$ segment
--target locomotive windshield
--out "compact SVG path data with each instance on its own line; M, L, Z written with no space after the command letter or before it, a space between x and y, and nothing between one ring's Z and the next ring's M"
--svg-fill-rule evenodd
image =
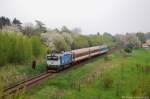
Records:
M58 60L58 56L47 56L47 60Z

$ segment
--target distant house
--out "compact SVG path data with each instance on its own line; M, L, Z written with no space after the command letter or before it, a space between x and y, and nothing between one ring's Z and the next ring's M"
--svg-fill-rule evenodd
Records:
M150 39L146 40L144 44L142 44L142 47L146 49L150 49Z

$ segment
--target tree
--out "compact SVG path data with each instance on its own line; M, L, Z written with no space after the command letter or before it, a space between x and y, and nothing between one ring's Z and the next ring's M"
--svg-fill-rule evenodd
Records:
M103 43L102 40L102 36L96 35L92 35L88 36L88 38L89 46L94 46L101 45Z
M108 45L111 46L114 44L114 40L115 41L113 36L109 33L105 32L102 36L103 43Z
M33 36L31 37L32 49L33 55L36 59L38 57L39 58L43 57L43 54L46 54L43 52L45 47L43 46L41 41L39 37L35 36ZM45 57L46 56L44 56L44 57Z
M2 66L9 63L25 63L25 62L27 63L32 61L33 57L38 58L39 58L43 56L45 57L45 54L46 50L41 41L40 38L36 37L32 37L30 38L21 34L22 33L13 33L1 32L0 35L0 66Z
M14 17L12 24L16 25L21 31L22 29L21 23L22 25L21 21L15 18Z
M141 43L135 33L126 33L126 35L118 35L118 38L116 35L117 39L117 42L119 37L120 44L123 44L120 46L125 47L129 46L133 48L137 48L140 47Z
M81 36L76 36L72 39L74 39L71 47L73 49L77 49L82 48L89 47L89 45L88 38L86 36L80 35Z
M116 44L117 47L122 48L124 47L124 40L123 42L124 35L122 34L116 34L114 37Z
M10 27L11 23L9 18L5 18L5 23L8 27L9 25Z
M35 29L32 23L26 23L23 27L22 31L24 35L30 36L35 35L36 35L35 30Z
M55 33L42 33L41 36L42 39L45 44L49 49L50 52L54 51L52 52L57 52L66 51L70 49L70 48L66 41L65 40L65 39L62 35L62 34L54 32Z
M42 22L38 20L35 20L35 21L37 25L37 27L41 29L45 24Z
M70 33L64 33L66 32L62 33L62 35L65 41L69 47L71 47L72 43L73 43L73 39ZM69 48L69 49L70 49L70 48Z
M145 41L144 33L140 32L139 32L137 33L136 34L136 35L141 42L142 43L146 42Z
M18 26L19 26L23 23L19 22L21 21L19 20L15 18L14 18L12 23Z
M6 17L2 16L1 18L0 16L0 29L1 29L5 26L10 26L11 24L10 19Z
M110 33L104 32L103 36L113 37L112 36Z
M67 51L69 49L67 44L64 39L64 38L59 35L60 36L57 35L54 39L54 43L56 50L55 49L56 52Z
M44 33L47 31L46 27L43 25L46 25L42 22L38 20L35 20L37 27L37 32Z
M63 33L64 32L71 33L71 29L70 31L66 26L64 26L62 27L60 32Z

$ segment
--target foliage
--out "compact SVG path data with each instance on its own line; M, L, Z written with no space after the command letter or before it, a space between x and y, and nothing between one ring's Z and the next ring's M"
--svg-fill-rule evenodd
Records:
M137 32L139 33L136 33L136 35L140 41L142 43L146 42L145 41L144 33L140 32Z
M21 30L21 24L22 24L18 19L14 18L15 19L11 22L12 21L8 18L3 16L1 17L0 18L0 28L2 32L20 32Z
M103 43L109 45L107 46L112 46L114 41L114 37L110 34L105 32L102 36Z
M61 31L59 32L63 33L64 32L71 33L71 29L70 31L66 26L62 26Z
M19 21L21 20L19 20L15 18L14 18L12 22L12 23L16 25L20 25L23 24Z
M36 32L35 33L35 29L32 23L28 23L24 24L24 25L22 29L22 33L25 35L26 35L30 37L30 36L35 35L37 34L38 35Z
M132 49L130 48L126 48L123 50L127 53L132 53Z
M87 37L83 36L77 36L73 38L73 42L74 41L71 47L73 49L77 49L82 48L89 47L89 43L88 42Z
M11 24L10 19L6 17L2 16L1 18L0 16L0 29L1 29L5 26L10 26Z
M36 32L45 33L47 31L45 26L43 25L46 25L42 22L38 20L35 20L37 26L37 30L39 30Z
M16 19L15 17L12 22L12 24L13 24L17 26L21 26L22 22L21 24L20 20Z
M62 35L65 41L69 47L70 50L72 48L70 48L73 42L73 38L72 37L69 33L63 32Z
M0 33L0 66L4 65L8 63L26 63L31 61L34 57L38 58L44 54L43 52L45 51L43 46L40 42L41 41L37 39L39 38L29 38L18 33Z
M54 30L55 31L51 31L46 33L42 33L41 37L46 46L48 46L50 50L55 50L57 52L66 51L76 49L83 48L91 46L98 46L102 44L106 44L110 46L114 45L113 44L113 39L114 38L105 36L97 35L86 35L88 36L83 35L76 33L78 34L71 32L62 32L61 30L61 32Z
M58 35L56 35L55 38L52 39L55 41L53 41L57 52L65 51L69 49L69 48L66 42L62 36Z
M90 46L97 46L102 44L103 43L102 38L102 36L98 35L92 35L88 36L88 41Z
M132 33L127 33L124 35L116 35L115 37L118 42L119 45L123 47L129 46L133 48L137 48L141 47L141 43L142 43L137 35L138 34Z
M32 46L32 50L34 58L39 57L40 58L41 57L45 57L46 53L46 49L42 43L39 37L35 36L32 36L31 39Z

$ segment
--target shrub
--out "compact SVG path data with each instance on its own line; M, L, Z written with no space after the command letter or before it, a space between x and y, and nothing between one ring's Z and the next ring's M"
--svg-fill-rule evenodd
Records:
M123 50L127 53L132 53L132 49L130 48L126 48Z

